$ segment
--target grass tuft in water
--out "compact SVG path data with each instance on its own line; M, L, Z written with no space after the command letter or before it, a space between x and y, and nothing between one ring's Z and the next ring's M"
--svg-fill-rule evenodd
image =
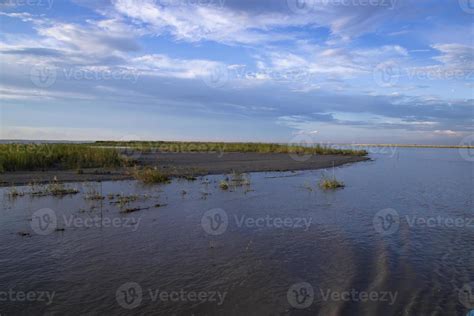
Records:
M322 189L327 190L333 190L346 187L345 186L345 184L343 182L339 181L335 178L331 179L327 178L322 178L319 184L319 185Z
M135 169L134 174L134 178L146 184L165 183L169 182L170 180L169 176L166 175L159 170L155 168L147 168L143 169Z
M228 190L229 188L229 183L227 181L223 180L222 180L219 185L219 187L223 190Z

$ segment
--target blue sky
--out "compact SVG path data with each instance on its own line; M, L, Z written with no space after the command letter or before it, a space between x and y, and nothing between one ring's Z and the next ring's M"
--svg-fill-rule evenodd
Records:
M312 142L456 144L473 133L474 113L474 0L139 0L1 0L0 9L0 139L107 140L210 140L287 142L299 137L310 138Z

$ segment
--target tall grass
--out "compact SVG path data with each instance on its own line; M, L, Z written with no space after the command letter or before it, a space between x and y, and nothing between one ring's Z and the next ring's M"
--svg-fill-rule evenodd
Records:
M265 143L236 143L214 142L177 142L155 141L151 142L129 141L123 142L99 141L94 144L97 146L123 147L132 148L137 151L148 152L154 151L163 152L217 152L266 153L312 154L323 155L340 155L363 156L369 154L364 150L340 149L319 145L309 146L289 145Z
M0 144L0 172L27 170L60 169L94 168L101 167L115 167L123 165L127 161L119 153L116 149L95 147L84 144Z

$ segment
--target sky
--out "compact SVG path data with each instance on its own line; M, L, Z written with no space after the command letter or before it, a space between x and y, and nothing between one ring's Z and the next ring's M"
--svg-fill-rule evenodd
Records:
M345 143L458 144L474 134L474 0L80 0L0 0L0 139L77 140L173 140L287 142L303 139L316 143Z

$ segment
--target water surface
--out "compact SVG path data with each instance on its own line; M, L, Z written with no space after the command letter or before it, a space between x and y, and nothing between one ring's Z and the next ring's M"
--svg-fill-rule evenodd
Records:
M0 228L0 315L25 314L95 314L233 315L465 315L474 305L465 291L474 279L473 163L462 158L457 149L427 149L399 148L395 151L372 151L373 161L354 164L330 170L276 173L254 173L249 175L250 184L222 191L218 184L225 176L207 176L194 181L176 180L169 184L145 187L133 181L109 182L94 185L74 184L82 193L61 198L51 197L33 198L26 196L10 199L5 195L10 188L1 189ZM93 187L105 196L109 194L138 195L139 199L122 208L108 199L92 201L83 198ZM347 185L344 189L325 193L317 187L318 179L334 175ZM57 220L55 226L42 226L44 233L39 228L37 215L53 214ZM9 292L30 294L30 300L7 296ZM40 293L54 295L52 302L39 300ZM149 208L127 214L121 213L124 208ZM19 236L19 232L32 235Z

